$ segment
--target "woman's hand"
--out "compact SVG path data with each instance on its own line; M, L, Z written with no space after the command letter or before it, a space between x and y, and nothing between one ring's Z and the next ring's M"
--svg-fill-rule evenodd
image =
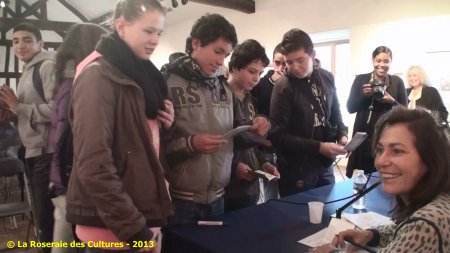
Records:
M336 251L336 247L333 246L329 244L325 244L325 245L320 246L316 248L311 249L309 252L314 253L330 253L334 251L335 249Z
M338 245L346 244L344 238L353 240L354 242L358 244L363 245L367 244L373 237L373 232L369 230L360 230L351 229L340 232L333 240L332 243L333 246L338 247ZM350 245L349 248L349 252L353 252L359 249L352 245Z
M363 90L362 89L364 96L369 97L371 96L373 92L371 84L365 84L362 86Z
M163 111L164 110L158 110L158 112L157 119L160 121L164 128L169 129L172 125L174 121L174 112L173 103L169 100L165 99L167 100L164 100L165 108L167 108Z
M380 102L390 104L395 104L396 102L396 100L388 93L386 91L383 97L379 99Z

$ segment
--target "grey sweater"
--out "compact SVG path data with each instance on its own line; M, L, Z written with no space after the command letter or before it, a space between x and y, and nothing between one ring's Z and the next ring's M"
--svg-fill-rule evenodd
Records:
M26 149L25 157L28 158L38 156L44 153L50 153L54 151L48 148L48 135L50 127L51 117L51 110L52 98L54 93L55 85L53 74L54 64L53 60L54 56L53 52L42 51L35 56L32 60L24 65L21 78L18 86L17 95L19 103L17 108L18 128L21 139ZM41 97L33 85L33 72L35 65L44 60L39 71L45 95L45 102Z

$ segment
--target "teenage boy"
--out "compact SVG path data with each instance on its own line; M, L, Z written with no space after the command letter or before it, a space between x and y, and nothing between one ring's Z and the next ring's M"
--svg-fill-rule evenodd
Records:
M287 73L278 80L272 95L270 117L274 126L270 139L277 150L278 160L278 167L282 176L279 183L281 197L309 189L333 183L334 176L331 164L337 155L347 153L343 147L347 142L347 128L343 124L333 76L331 73L320 68L314 70L313 65L315 53L313 44L308 34L298 29L292 29L285 34L282 41L281 52L284 56L287 68Z
M233 141L222 136L233 128L233 96L221 72L224 61L238 42L234 26L219 14L206 14L196 21L186 42L186 50L187 56L183 56L168 67L165 74L170 94L175 110L175 121L172 134L166 144L166 155L169 167L167 172L175 211L175 216L168 220L171 225L195 221L210 215L224 213L224 190L230 179L233 154ZM269 128L269 124L265 117L254 117L252 130L260 135L265 135Z
M256 105L258 112L265 115L269 117L270 115L270 102L274 85L277 80L283 75L285 71L286 65L284 58L281 52L281 43L275 47L273 53L273 57L270 66L272 66L274 70L269 70L264 77L261 78L259 84L254 87L251 91L251 94L255 97L256 101Z
M52 77L54 65L53 58L54 54L43 50L43 42L41 34L39 30L35 25L28 23L22 23L13 28L13 42L12 46L16 57L24 63L23 69L16 96L11 88L7 86L2 87L0 93L0 99L6 103L8 107L17 117L19 133L25 149L25 155L27 166L27 172L29 177L31 189L36 228L39 230L38 240L45 242L51 242L53 230L53 207L49 193L49 169L53 151L49 149L48 140L48 135L50 127L51 115L51 101L55 88L55 84ZM51 249L45 249L44 252L49 252Z
M265 50L256 40L246 40L241 44L237 45L232 54L229 64L229 70L228 85L234 93L234 119L235 125L249 124L257 115L250 92L260 80L260 76L264 69L269 63ZM254 171L261 170L278 177L280 176L276 167L266 160L263 154L251 141L251 133L244 133L241 137L235 140L235 146L240 139L246 147L242 149L234 149L234 161L241 163L233 169L231 176L230 183L225 190L225 210L230 211L257 204L260 196L260 186L258 178L255 175Z

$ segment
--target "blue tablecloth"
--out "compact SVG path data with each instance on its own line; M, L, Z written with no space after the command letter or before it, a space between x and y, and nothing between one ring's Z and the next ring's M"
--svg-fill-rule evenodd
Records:
M325 205L322 224L315 225L310 223L307 202L312 201L318 201L327 202L353 195L352 181L348 180L339 183L314 189L309 191L293 195L282 199L282 201L296 202L296 204L274 201L228 213L215 217L211 217L211 220L220 220L224 222L225 226L199 226L195 224L190 224L172 227L166 230L164 235L165 253L178 253L229 252L237 253L242 252L249 253L256 252L261 253L268 252L275 253L290 252L307 252L308 247L297 242L297 241L322 229L328 225L330 215L335 213L336 209L347 203L350 199L340 201ZM386 196L378 187L368 194L367 209L385 215L392 209L393 202L391 197ZM369 184L380 179L372 178ZM344 212L354 212L351 207Z

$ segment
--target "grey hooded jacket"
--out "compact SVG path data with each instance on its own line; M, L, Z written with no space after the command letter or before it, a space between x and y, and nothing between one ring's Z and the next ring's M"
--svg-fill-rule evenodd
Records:
M49 149L48 140L48 136L50 127L52 98L54 93L55 85L53 74L54 68L54 53L45 51L41 51L32 60L24 65L21 78L18 86L17 95L19 103L16 112L18 120L18 128L21 139L26 149L26 158L38 156L44 153L50 153L54 151ZM33 72L35 65L43 60L39 71L45 96L45 102L40 96L33 84Z

